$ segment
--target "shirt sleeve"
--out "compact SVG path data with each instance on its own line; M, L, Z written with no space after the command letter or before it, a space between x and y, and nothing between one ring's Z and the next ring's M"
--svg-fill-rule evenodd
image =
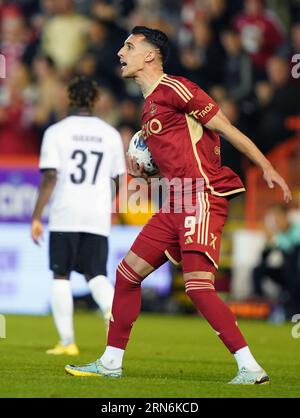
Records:
M114 156L112 163L111 173L111 177L114 178L123 174L126 172L126 167L124 153L124 149L123 142L121 136L117 133L115 141Z
M167 81L170 88L170 92L172 96L172 101L174 106L184 112L193 117L203 125L209 122L212 118L219 111L219 107L215 101L205 92L198 86L194 83L188 80L184 79L179 80L174 78L172 81Z
M58 152L56 139L54 131L50 128L45 131L42 143L40 158L39 165L40 170L49 169L53 169L60 170L61 162L59 156L59 152Z

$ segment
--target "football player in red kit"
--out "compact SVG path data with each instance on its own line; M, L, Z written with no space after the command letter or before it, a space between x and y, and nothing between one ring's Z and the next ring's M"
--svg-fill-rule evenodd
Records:
M168 181L191 179L189 191L196 209L187 211L183 204L178 202L178 194L170 189L169 210L161 210L153 216L140 233L127 255L117 268L115 292L106 350L102 356L94 362L83 366L66 366L65 371L76 376L103 376L120 377L122 373L122 360L132 327L140 312L141 302L141 283L144 278L169 259L174 262L182 264L186 292L199 312L203 315L237 361L238 373L230 384L260 384L269 382L269 377L255 359L237 325L235 317L224 302L217 296L214 286L214 274L218 266L221 232L227 217L228 198L246 190L240 179L230 168L221 165L219 133L263 170L262 174L270 189L276 184L283 190L284 199L287 203L291 198L291 193L285 182L251 140L230 123L214 101L199 87L185 78L164 74L163 67L168 51L168 39L162 31L143 27L135 27L119 52L123 78L132 78L139 84L145 99L142 117L142 130L149 149L160 171L160 175ZM142 163L139 167L136 160L128 154L127 159L129 174L138 177L147 177ZM203 188L197 187L197 179L202 179Z

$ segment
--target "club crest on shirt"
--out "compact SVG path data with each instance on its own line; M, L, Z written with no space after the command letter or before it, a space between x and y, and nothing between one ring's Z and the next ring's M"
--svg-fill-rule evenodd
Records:
M149 107L150 113L152 116L155 114L157 109L155 103L153 102L150 103L150 109Z
M220 155L221 153L220 147L219 146L215 146L214 149L215 156L216 155Z

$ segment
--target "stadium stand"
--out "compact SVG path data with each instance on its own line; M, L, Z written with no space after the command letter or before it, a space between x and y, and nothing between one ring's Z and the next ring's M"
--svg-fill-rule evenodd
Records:
M238 127L254 140L261 150L269 155L272 162L290 184L297 206L300 198L300 136L300 73L292 77L292 58L300 52L300 2L296 0L285 2L273 0L109 0L0 0L0 53L5 57L7 78L0 80L0 168L10 164L17 165L37 161L42 136L46 128L67 115L68 109L66 85L74 75L87 75L98 81L102 91L96 113L120 130L125 149L133 134L139 129L142 98L136 86L130 81L121 80L117 53L130 29L137 24L159 28L167 33L171 43L171 54L165 72L186 76L208 91L219 104L228 118ZM232 268L232 235L242 227L257 228L267 208L281 198L280 194L266 189L258 171L227 143L222 142L222 162L232 167L246 182L248 191L246 198L240 197L231 203L231 214L224 232L222 247L222 267L226 272ZM148 216L138 217L129 213L122 216L114 216L114 223L142 224ZM262 316L268 315L264 308Z

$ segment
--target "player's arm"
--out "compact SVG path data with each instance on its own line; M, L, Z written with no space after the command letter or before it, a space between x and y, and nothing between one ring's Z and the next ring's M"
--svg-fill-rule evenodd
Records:
M32 217L31 230L31 234L33 241L37 244L39 244L39 240L43 235L43 226L41 220L42 215L43 211L51 196L55 187L57 179L57 171L54 169L45 169L43 173L39 189L36 204L33 213Z
M268 160L250 139L238 129L230 123L230 122L220 109L205 125L205 127L214 131L221 135L233 145L238 150L247 157L259 167L262 169L264 178L270 188L273 188L275 183L279 185L283 191L285 201L288 202L291 200L291 193L286 183Z
M270 188L274 187L275 182L282 188L284 195L284 199L287 203L291 198L291 193L285 181L278 173L250 139L235 127L233 126L210 96L208 95L194 83L187 80L180 84L177 80L175 91L176 90L177 94L173 95L173 105L190 116L194 117L197 121L207 128L212 130L220 134L232 144L237 149L262 169L264 178Z

